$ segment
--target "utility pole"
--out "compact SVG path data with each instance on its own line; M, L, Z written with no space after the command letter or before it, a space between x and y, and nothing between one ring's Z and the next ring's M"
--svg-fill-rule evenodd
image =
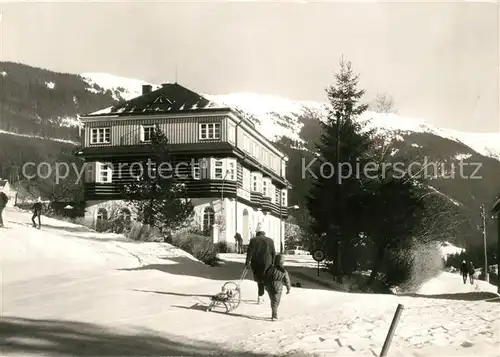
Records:
M484 263L485 281L489 283L489 273L487 255L487 244L486 223L486 216L485 209L484 205L481 205L480 208L481 212L482 224L483 242L484 248Z
M339 201L341 198L341 177L340 166L341 155L340 151L341 147L340 142L341 134L340 136L341 124L341 114L338 109L336 112L336 167L333 169L338 171L336 172L337 180L337 200ZM337 282L342 283L341 255L341 244L340 240L337 240L336 245L337 256L336 257L337 262L336 267Z

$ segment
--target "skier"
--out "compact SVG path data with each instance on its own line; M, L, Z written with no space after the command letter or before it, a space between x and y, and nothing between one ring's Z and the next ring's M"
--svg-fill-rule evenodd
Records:
M272 313L271 321L276 321L278 318L278 310L281 299L283 289L283 285L285 285L288 294L290 293L291 287L289 275L285 268L283 267L284 263L284 256L280 254L275 257L274 261L274 265L270 266L266 271L264 276L265 288L269 295Z
M463 282L465 285L467 281L467 277L469 272L469 268L467 262L464 260L463 260L460 267L460 272L462 276L463 280Z
M32 206L33 214L32 219L33 227L36 228L40 229L41 227L41 218L42 206L42 202L41 197L38 197L38 199L36 203ZM36 217L38 217L38 228L37 226L35 220Z
M2 191L0 191L0 227L4 227L2 213L3 215L3 210L4 210L6 206L8 201L9 201L9 197Z
M473 264L472 261L469 261L468 264L468 273L471 286L474 282L474 279L475 269Z

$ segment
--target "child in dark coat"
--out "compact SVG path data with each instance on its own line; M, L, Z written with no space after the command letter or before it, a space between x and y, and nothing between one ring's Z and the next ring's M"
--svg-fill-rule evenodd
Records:
M284 257L281 255L276 255L274 262L274 265L271 266L266 270L264 278L265 288L268 293L270 299L272 314L272 321L278 320L278 310L281 299L283 289L283 285L285 285L287 289L287 294L289 294L291 287L289 275L283 266L284 262Z

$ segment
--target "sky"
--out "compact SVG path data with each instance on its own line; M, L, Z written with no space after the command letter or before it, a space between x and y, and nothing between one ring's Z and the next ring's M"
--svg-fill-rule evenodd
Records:
M4 3L0 2L3 13L0 32L0 58L4 61L13 61L57 71L71 73L102 72L159 83L174 81L196 91L212 94L247 92L275 95L296 100L326 101L325 88L332 83L341 57L352 62L353 69L360 74L360 86L366 90L366 100L370 101L379 93L386 93L393 97L396 109L403 115L423 119L437 126L475 132L500 131L499 98L499 9L496 3L460 2L391 2L310 2L232 2L96 2Z

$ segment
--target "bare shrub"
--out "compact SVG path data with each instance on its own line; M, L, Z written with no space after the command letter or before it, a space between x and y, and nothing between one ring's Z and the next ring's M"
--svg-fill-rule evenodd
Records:
M443 270L444 266L440 250L439 243L435 242L430 242L428 243L416 243L408 250L404 251L405 260L407 260L409 269L406 281L399 285L399 290L403 292L416 292L424 283L440 274Z
M197 259L209 265L213 266L218 265L219 260L217 256L218 251L218 247L213 243L211 238L209 237L194 234L187 232L174 235L172 239L172 244L177 247L187 252L193 256Z
M164 240L158 228L143 224L139 222L133 222L129 231L126 235L129 239L136 241L147 242L159 242Z

